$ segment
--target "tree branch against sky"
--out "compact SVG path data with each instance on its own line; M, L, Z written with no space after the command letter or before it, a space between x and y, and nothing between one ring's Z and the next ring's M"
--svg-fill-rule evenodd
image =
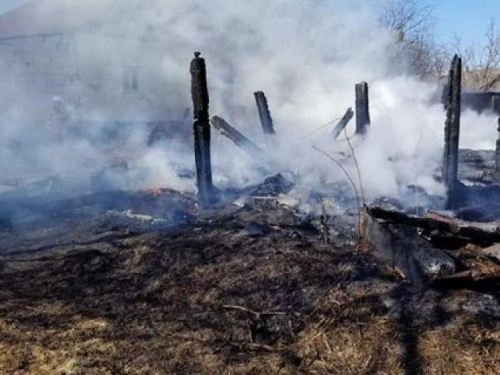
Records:
M465 70L466 70L465 79L465 84L474 90L485 91L497 89L500 83L500 32L497 24L494 20L490 20L490 23L486 30L482 41L478 41L468 46L464 47L460 36L457 36L453 45L452 49L456 51L463 57Z
M432 6L424 1L414 0L388 0L382 3L382 13L380 17L380 22L385 26L394 31L404 33L404 37L409 38L417 38L430 32L435 24L435 19Z
M436 21L434 14L434 9L431 4L421 0L387 0L382 2L380 7L381 11L379 21L382 25L394 33L397 40L395 51L399 58L406 58L410 71L422 78L426 78L440 76L443 72L445 61L444 57L446 54L442 46L436 39L434 35L434 28Z
M478 38L472 42L468 39L467 45L463 47L461 34L455 38L455 42L449 42L438 37L436 31L436 27L439 23L435 15L435 6L427 0L382 0L381 9L379 20L381 24L395 34L397 40L396 51L402 57L406 58L411 72L425 79L432 78L441 78L446 71L446 67L451 57L457 53L463 56L466 71L464 83L471 89L483 91L493 90L500 85L500 34L497 23L492 17L483 38ZM458 5L462 4L462 0L457 0Z

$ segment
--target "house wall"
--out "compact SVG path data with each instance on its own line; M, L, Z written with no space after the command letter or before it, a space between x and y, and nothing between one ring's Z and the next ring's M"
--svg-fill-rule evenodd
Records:
M500 115L500 92L475 92L463 91L461 97L462 109L469 109L480 113L489 111ZM442 87L441 102L444 106L446 104L447 86L446 85Z
M465 108L476 110L478 112L488 111L492 111L495 113L500 114L500 92L484 92L476 93L464 92L462 96L462 102Z
M0 40L0 111L6 118L23 121L48 123L58 117L68 118L72 121L140 121L166 118L169 109L166 99L168 88L162 70L162 52L152 44L138 39L98 35L87 33L78 33Z

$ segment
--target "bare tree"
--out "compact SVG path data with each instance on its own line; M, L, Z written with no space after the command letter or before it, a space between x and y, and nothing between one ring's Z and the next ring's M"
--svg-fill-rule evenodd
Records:
M420 38L424 35L428 35L434 24L433 8L428 4L420 0L385 0L381 6L381 15L379 19L382 25L399 34L400 39L411 39Z
M405 60L410 71L419 76L426 79L433 78L438 79L443 75L446 64L446 51L444 47L435 40L432 32L435 24L433 12L433 7L424 1L420 0L387 0L380 6L381 12L379 20L382 25L393 32L395 36L396 42L394 51L397 56Z
M458 40L456 50L460 51L464 59L465 71L465 85L472 89L480 91L488 91L493 89L500 84L500 34L494 21L492 20L485 33L485 40L483 44L470 46L464 50L460 48L460 40Z
M438 80L442 78L446 70L447 62L447 50L432 37L426 35L423 35L400 42L401 46L401 50L406 56L410 70L422 78L432 78Z

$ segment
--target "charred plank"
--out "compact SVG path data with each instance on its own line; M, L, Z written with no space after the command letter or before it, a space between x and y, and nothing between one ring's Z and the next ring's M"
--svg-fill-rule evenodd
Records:
M222 118L215 115L210 121L213 127L252 157L258 159L260 162L263 158L263 152L261 148L235 128Z
M484 245L500 242L500 229L497 223L481 223L469 222L449 217L433 212L429 211L426 217L409 216L402 212L386 210L378 207L368 207L366 210L369 215L377 219L379 219L391 224L397 224L424 229L425 230L451 234L461 239L467 239L472 243Z
M337 139L342 132L347 126L354 116L354 112L353 112L352 108L348 108L348 109L342 118L331 133L334 139Z
M273 121L265 94L261 91L254 92L254 95L258 110L259 116L263 130L266 135L275 135L275 133Z

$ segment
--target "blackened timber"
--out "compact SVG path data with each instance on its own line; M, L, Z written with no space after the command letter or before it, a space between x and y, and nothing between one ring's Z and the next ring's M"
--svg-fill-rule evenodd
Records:
M255 97L258 110L259 116L264 133L268 135L274 135L275 133L273 121L271 115L269 108L267 99L263 91L259 91L254 93L254 97Z
M497 183L500 183L500 116L497 121L498 123L498 132L496 144L495 157L495 167L494 178Z
M445 149L444 154L443 177L447 191L447 208L452 209L457 207L460 203L460 186L458 178L459 145L460 133L461 100L462 80L462 59L456 55L452 61L448 83L448 101L446 105L447 116L445 126Z
M453 62L452 66L449 72L448 81L444 88L445 91L443 95L444 99L444 106L446 113L446 117L444 133L445 140L444 144L443 165L442 171L443 177L443 181L447 187L448 181L449 166L450 148L450 128L449 121L450 123L449 114L449 110L450 104L452 100L452 88L454 72L453 71Z
M389 210L378 207L366 207L367 214L375 218L391 224L401 225L419 228L438 233L447 233L459 238L467 239L469 242L481 245L488 245L500 242L500 228L494 223L482 223L470 222L440 215L429 210L426 217L411 216L402 212Z
M212 174L210 148L210 143L211 139L209 117L209 98L205 60L200 57L200 53L196 51L195 56L191 63L190 70L192 80L191 85L191 89L193 105L194 123L194 139L197 184L198 188L198 197L199 203L202 208L209 208L214 202L214 192L212 180Z
M355 102L356 106L356 134L365 134L370 123L369 102L369 90L367 82L363 82L355 85L355 94L356 98Z
M337 139L342 132L347 126L354 116L354 112L353 112L352 108L348 108L348 109L342 118L336 126L332 132L333 139Z
M403 271L405 275L414 286L421 287L431 282L440 276L451 274L455 272L455 262L443 251L433 247L430 243L420 236L414 227L402 225L395 225L376 218L368 212L364 216L364 226L363 231L367 243L373 247L375 256L380 259Z
M215 115L210 122L214 128L218 130L222 134L228 138L239 147L246 152L251 156L257 159L262 159L263 152L257 145L239 131L233 127L223 119Z

